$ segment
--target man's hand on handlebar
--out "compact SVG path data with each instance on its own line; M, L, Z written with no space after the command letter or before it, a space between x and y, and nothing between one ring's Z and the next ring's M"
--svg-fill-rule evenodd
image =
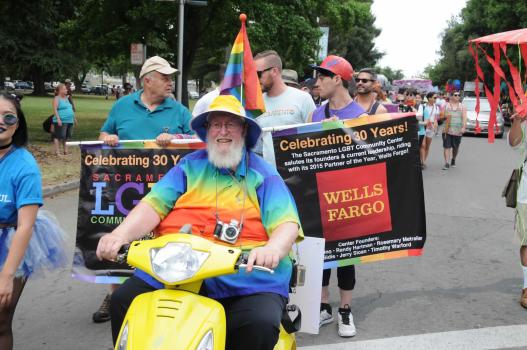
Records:
M117 256L119 251L122 246L129 243L127 240L118 234L114 233L110 233L103 236L99 241L97 248L96 254L99 260L103 260L104 259L113 261Z
M280 259L280 255L278 250L274 248L267 246L259 247L254 249L250 252L247 264L246 271L251 273L253 269L253 265L257 265L272 269L276 268L278 266Z

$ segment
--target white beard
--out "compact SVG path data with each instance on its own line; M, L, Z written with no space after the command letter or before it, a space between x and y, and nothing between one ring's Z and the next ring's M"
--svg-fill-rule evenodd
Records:
M244 138L239 142L233 142L228 152L223 153L219 151L217 146L214 140L211 140L207 143L208 159L212 164L218 168L222 168L229 169L236 168L241 161L242 160L243 152L245 145L245 140Z

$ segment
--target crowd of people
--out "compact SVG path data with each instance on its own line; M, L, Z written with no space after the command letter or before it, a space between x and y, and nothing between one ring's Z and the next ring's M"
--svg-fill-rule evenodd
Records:
M189 154L163 177L115 230L101 238L97 250L99 259L114 259L121 246L153 230L158 235L167 234L193 218L206 221L198 232L205 238L215 240L209 229L219 222L228 222L242 211L240 245L251 251L247 271L251 271L253 263L277 270L272 278L257 271L206 280L207 295L220 301L227 311L227 349L272 349L277 341L281 315L286 305L292 264L288 254L294 242L302 238L303 234L293 197L275 168L274 152L270 133L262 132L263 128L357 118L389 112L394 105L400 112L415 112L419 127L417 136L422 170L426 169L429 150L435 135L442 134L445 161L443 169L454 168L466 122L466 111L460 101L459 91L447 96L439 92L429 92L425 96L410 88L391 96L382 90L374 70L367 68L355 72L349 61L331 54L319 65L312 66L315 77L299 82L297 72L284 68L278 52L267 50L255 55L254 60L263 95L266 112L254 120L247 117L243 107L233 96L221 95L218 88L198 100L193 114L172 96L172 75L178 71L160 56L151 57L143 65L140 74L142 89L126 93L115 102L101 128L99 139L109 146L117 146L121 140L154 139L160 147L166 147L175 138L197 137L206 142L206 149ZM27 129L20 103L8 94L0 97L0 166L2 177L0 186L0 349L12 349L11 323L18 299L28 278L35 271L25 269L26 263L38 267L55 267L64 264L63 234L56 222L37 208L43 204L38 166L24 146L27 142ZM115 343L127 309L135 296L160 287L137 270L123 285L113 285L100 308L93 316L93 322L111 321L112 336ZM53 137L57 154L68 154L65 144L76 122L74 105L67 82L56 87L54 102ZM353 337L357 333L352 313L352 295L356 282L355 265L336 268L340 302L337 309L337 329L340 337ZM329 298L330 270L324 270L320 306L320 326L331 323L335 320ZM509 143L514 146L520 144L524 134L516 118ZM41 247L44 253L36 263L30 252L33 246ZM522 248L522 265L527 266L527 249ZM527 286L521 304L527 308ZM216 196L210 193L213 181L216 187ZM233 198L244 198L242 207ZM527 285L527 267L524 272Z

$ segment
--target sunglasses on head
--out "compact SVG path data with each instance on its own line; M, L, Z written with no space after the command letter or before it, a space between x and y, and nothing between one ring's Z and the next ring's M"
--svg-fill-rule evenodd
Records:
M2 116L3 122L3 123L9 126L15 125L18 121L18 117L16 115L10 114L6 114Z
M272 69L276 67L269 67L261 71L257 71L257 74L258 78L262 78L261 77L263 73Z
M375 80L371 79L359 78L355 78L355 82L358 83L360 82L364 84L369 82L373 82Z

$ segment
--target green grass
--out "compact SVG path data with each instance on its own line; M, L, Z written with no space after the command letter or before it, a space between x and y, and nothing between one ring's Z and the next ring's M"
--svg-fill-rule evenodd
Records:
M107 100L102 96L73 95L74 101L76 108L76 116L79 123L74 128L72 140L97 140L99 131L105 120L111 107L115 100L111 98ZM53 113L53 109L52 105L53 99L52 95L43 97L25 96L22 101L22 108L25 114L28 124L28 128L30 143L50 143L50 135L43 130L42 123L45 119Z

